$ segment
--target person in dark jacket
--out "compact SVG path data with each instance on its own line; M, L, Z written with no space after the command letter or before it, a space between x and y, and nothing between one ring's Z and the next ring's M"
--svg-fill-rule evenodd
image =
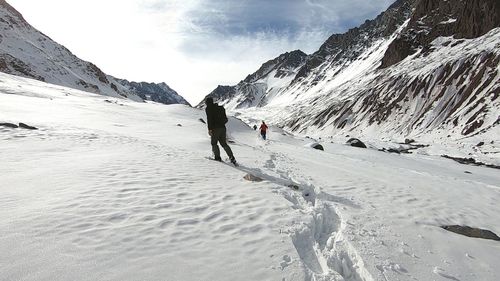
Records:
M263 120L262 123L260 127L260 132L263 139L266 140L266 132L267 134L268 127Z
M236 161L232 151L226 141L226 130L225 123L227 122L227 118L225 112L224 107L214 104L213 99L209 97L205 99L206 109L208 131L211 138L212 151L213 151L215 160L222 161L220 154L220 150L217 143L218 143L222 146L229 158L231 162L236 165Z

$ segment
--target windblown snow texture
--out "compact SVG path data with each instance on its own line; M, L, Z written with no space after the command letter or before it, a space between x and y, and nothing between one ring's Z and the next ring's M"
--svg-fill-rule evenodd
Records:
M241 121L231 117L227 125L232 148L240 164L239 168L203 159L212 151L206 127L199 119L205 117L205 111L182 105L163 105L112 98L0 73L0 123L22 123L39 128L35 130L0 126L0 269L0 280L50 281L79 280L133 281L138 280L228 281L283 280L359 281L468 280L497 281L500 274L498 241L468 237L445 230L442 226L468 226L500 234L500 174L496 169L465 165L439 156L465 150L460 146L430 146L416 154L402 155L391 154L372 149L377 143L365 139L366 149L319 140L325 151L311 149L311 139L291 136L277 127L270 126L268 141L259 140L258 133ZM263 181L253 182L243 179L248 173ZM498 143L491 150L498 151Z

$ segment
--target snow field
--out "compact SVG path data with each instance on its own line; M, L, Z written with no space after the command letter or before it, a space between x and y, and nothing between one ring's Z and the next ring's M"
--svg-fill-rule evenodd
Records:
M37 131L0 128L0 156L2 160L0 186L0 251L1 280L342 280L349 281L396 280L496 280L500 273L496 265L500 252L498 242L465 237L450 233L437 226L444 224L466 224L500 233L498 202L500 198L499 174L493 169L461 165L450 160L426 155L396 155L324 142L325 152L304 147L308 140L293 137L274 127L270 129L268 142L258 139L257 133L242 122L232 118L228 126L232 140L231 146L241 166L237 168L204 159L211 154L206 126L197 120L204 117L204 112L184 106L169 106L112 99L60 87L0 74L0 122L22 122L39 127ZM262 178L263 182L248 182L242 178L247 172Z

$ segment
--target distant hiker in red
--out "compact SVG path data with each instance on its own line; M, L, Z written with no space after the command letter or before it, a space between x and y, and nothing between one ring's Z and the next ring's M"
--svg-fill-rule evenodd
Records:
M263 120L262 123L260 127L260 133L263 139L266 140L266 135L268 127Z
M212 98L208 97L205 101L206 105L206 110L208 130L211 140L212 149L214 156L215 160L222 161L219 148L217 144L218 142L223 147L231 162L236 166L236 161L231 149L228 145L226 141L226 129L225 125L228 120L225 111L224 107L218 105L214 103Z

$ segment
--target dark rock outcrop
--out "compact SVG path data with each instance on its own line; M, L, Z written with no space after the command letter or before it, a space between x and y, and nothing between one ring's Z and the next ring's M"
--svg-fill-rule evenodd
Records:
M465 6L463 9L457 24L456 33L458 38L476 38L485 34L494 28L499 27L500 25L500 1L496 0L469 0L465 2Z
M1 128L2 127L13 128L19 128L31 130L37 130L39 129L33 126L28 125L24 123L19 123L18 125L11 123L0 123Z
M403 143L407 144L411 144L415 142L415 140L413 139L405 139L405 142Z
M237 86L218 85L215 89L202 100L196 107L201 108L205 108L205 102L206 98L211 97L214 101L227 100L231 99L236 95L237 91Z
M130 81L123 79L119 79L115 78L120 84L136 95L145 100L156 102L164 104L180 104L191 105L187 101L174 90L165 83L159 83L137 82Z
M38 75L32 71L29 65L22 61L8 54L0 54L0 72L11 74L16 74L25 77L45 82L45 80L42 76Z
M282 54L276 58L268 61L261 66L256 72L247 76L242 82L251 83L255 82L263 77L267 76L271 71L276 70L275 78L280 78L288 75L287 70L299 67L303 64L307 56L308 55L300 50L294 50L296 51L289 52Z
M450 226L442 226L440 227L444 229L451 232L469 237L476 238L488 239L491 240L500 241L500 237L499 237L494 233L491 231L477 228L473 228L468 226L452 225L448 225Z
M500 26L500 1L496 0L450 0L446 1L424 0L420 0L416 6L415 10L408 24L401 33L391 44L387 50L383 58L381 68L386 68L395 64L415 53L419 48L423 53L428 52L431 48L430 43L435 39L439 37L444 37L455 36L455 38L476 38L485 34L492 29Z
M359 27L353 28L343 34L333 34L320 48L320 49L309 57L305 65L301 68L294 81L297 82L302 78L307 76L330 58L334 58L332 61L333 64L342 64L359 56L359 50L363 47L369 46L375 40L387 37L393 34L397 29L410 15L414 7L417 0L398 0L389 7L386 11L382 13L373 20L368 20Z
M271 76L275 72L272 78L280 79L289 76L296 76L294 71L304 64L308 56L300 50L297 50L285 53L273 59L266 62L255 72L249 75L235 86L222 86L220 85L208 95L205 97L212 97L217 102L223 102L232 99L238 95L240 95L239 99L237 102L237 108L243 108L252 105L262 106L265 102L265 96L267 88L262 86L262 82L261 80ZM203 108L205 105L203 99L196 107Z
M10 123L0 123L0 126L10 128L18 128L18 125Z
M500 169L500 166L498 165L492 164L488 164L481 162L477 161L473 158L451 157L453 156L443 155L442 156L442 157L453 160L461 164L471 165L476 166L485 166L490 168L499 169Z
M33 130L38 130L38 128L28 125L24 123L19 123L19 127L24 129Z
M367 148L367 146L360 140L356 138L352 138L347 141L347 144L354 147L363 148Z
M324 151L324 149L322 145L321 144L317 144L312 147L313 148L319 150Z

